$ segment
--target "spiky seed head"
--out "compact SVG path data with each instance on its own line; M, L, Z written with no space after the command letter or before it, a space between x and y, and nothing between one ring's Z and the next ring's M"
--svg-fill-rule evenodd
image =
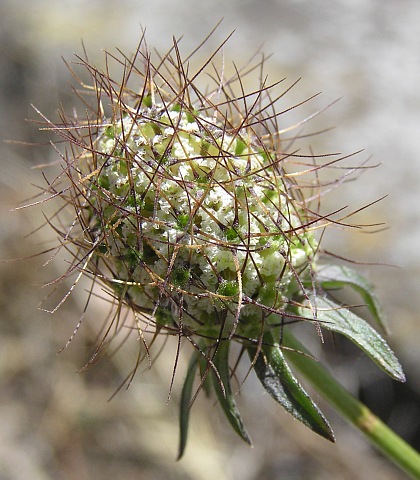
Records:
M379 324L383 318L370 284L349 268L333 265L318 268L319 241L314 237L315 230L335 222L342 227L353 212L337 219L318 213L323 186L319 170L342 159L338 156L318 165L316 155L302 156L293 144L298 137L289 139L288 148L283 149L279 135L294 128L279 128L280 116L276 111L274 87L262 80L256 90L246 94L243 82L244 75L264 66L264 60L226 78L213 63L214 54L192 75L188 61L183 61L177 44L155 64L142 39L133 59L107 54L107 67L112 59L124 67L120 81L93 67L87 59L79 59L93 77L91 86L83 82L80 97L87 108L82 116L69 117L61 111L61 124L47 123L67 144L62 172L46 187L50 200L61 198L74 214L71 223L61 219L62 207L47 220L61 236L59 246L72 254L69 271L58 280L75 273L75 281L55 310L66 300L84 274L92 279L89 298L96 293L94 287L98 281L115 307L90 364L104 345L127 326L123 306L131 308L134 327L151 362L150 346L144 333L152 332L152 342L160 335L178 335L178 354L184 337L195 347L181 395L181 438L179 456L184 452L195 371L201 374L200 388L205 385L213 389L232 427L245 441L250 442L235 403L231 385L230 345L234 340L241 345L239 356L247 350L253 368L266 391L297 419L327 439L334 440L329 424L293 375L282 353L281 341L288 336L285 323L310 320L322 339L321 327L347 336L395 379L404 380L402 369L388 345L367 323L327 297L329 288L349 286L359 293ZM205 74L214 82L214 87L202 92L198 79ZM342 183L348 172L343 177L326 182L327 191ZM78 331L80 320L68 344Z
M84 113L72 117L60 111L61 123L46 122L69 146L62 155L65 170L47 188L53 199L61 198L75 211L74 220L67 225L55 213L49 221L64 239L59 244L74 256L67 274L77 273L75 284L83 274L106 286L113 302L127 306L146 320L147 328L155 325L158 331L213 341L224 336L243 342L259 342L265 332L284 319L289 307L308 297L306 290L316 266L318 244L313 232L326 221L317 213L319 192L318 167L309 164L307 172L316 171L316 177L305 182L304 188L310 188L316 203L311 209L297 181L306 172L294 173L291 168L306 169L307 159L294 151L283 151L280 139L279 115L275 109L275 87L262 80L257 90L245 93L243 78L257 69L263 71L265 59L249 65L226 79L213 62L217 52L204 62L195 74L188 74L189 64L183 60L176 40L170 51L154 63L143 37L133 58L106 53L107 71L100 71L86 59L78 59L91 75L91 85L81 81L82 89L76 90L85 107ZM123 66L122 79L113 79L107 69L112 60ZM208 75L215 86L203 92L198 85L204 75Z
M282 174L282 154L266 146L241 117L239 128L226 128L226 120L217 120L217 108L210 117L208 109L201 113L196 107L179 101L183 91L175 96L178 103L159 101L148 107L144 98L139 97L136 110L118 104L113 117L105 119L106 125L98 130L89 160L89 178L85 185L86 206L83 212L95 246L94 261L105 261L115 276L123 285L124 298L132 307L155 316L157 311L166 310L165 323L175 327L181 318L184 326L191 333L199 335L211 328L215 331L225 327L225 333L247 336L261 334L261 325L269 326L271 317L282 310L290 292L296 290L299 275L307 277L316 252L316 243L311 233L306 230L306 214L287 191Z

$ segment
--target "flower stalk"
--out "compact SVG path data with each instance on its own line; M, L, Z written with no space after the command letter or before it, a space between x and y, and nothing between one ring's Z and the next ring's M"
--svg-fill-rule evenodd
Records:
M376 416L361 402L354 397L343 387L337 381L328 371L325 367L315 360L310 353L289 331L284 331L283 344L286 348L285 355L293 364L325 399L348 421L360 432L367 437L368 441L399 467L406 472L414 479L420 478L420 454L415 450Z

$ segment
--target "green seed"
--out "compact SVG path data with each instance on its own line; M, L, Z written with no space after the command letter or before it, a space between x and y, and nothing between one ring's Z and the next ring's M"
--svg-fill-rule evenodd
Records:
M239 286L237 281L222 281L219 286L217 290L217 294L227 297L232 297L238 294L239 292Z

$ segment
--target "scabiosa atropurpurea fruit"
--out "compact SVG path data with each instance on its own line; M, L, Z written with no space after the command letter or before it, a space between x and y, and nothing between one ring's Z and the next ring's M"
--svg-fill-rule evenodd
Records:
M326 419L293 375L284 356L283 334L295 322L311 322L321 339L323 328L346 335L394 378L404 380L400 365L382 337L367 323L329 297L328 291L348 285L360 293L375 319L381 323L381 312L368 282L344 265L329 265L319 261L320 249L316 233L332 223L343 225L343 219L322 215L318 208L323 186L318 177L319 170L341 159L334 157L317 166L315 156L300 155L294 143L299 137L289 138L285 147L279 137L293 128L280 128L276 102L285 92L275 96L276 84L270 86L264 78L256 91L245 92L243 76L255 74L262 78L263 58L228 77L216 67L215 58L221 47L192 75L188 58L183 60L176 40L168 53L153 60L143 37L133 58L106 53L107 65L113 59L124 71L120 79L113 79L108 70L101 71L82 58L78 59L91 75L92 82L77 93L86 106L83 115L70 116L61 110L59 123L47 120L47 127L57 133L68 146L62 154L63 172L45 189L55 203L60 197L73 212L73 220L64 226L55 213L48 221L61 236L60 246L73 255L67 275L77 275L71 291L82 274L104 287L116 311L97 350L129 323L142 337L141 347L150 355L146 334L178 337L180 350L184 342L191 344L193 352L181 396L181 456L185 447L190 405L202 386L213 389L232 427L245 441L250 442L236 405L231 380L237 364L230 350L233 341L240 345L239 356L245 351L262 385L288 412L319 434L333 441L333 433ZM207 75L213 86L203 91L198 80ZM134 314L128 317L119 315L125 306ZM194 382L199 373L200 380L194 391Z

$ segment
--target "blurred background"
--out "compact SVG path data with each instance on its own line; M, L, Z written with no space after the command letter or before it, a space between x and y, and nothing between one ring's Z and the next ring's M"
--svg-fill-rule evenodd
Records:
M341 152L346 155L364 148L358 158L371 158L370 164L380 164L326 199L325 209L348 205L353 210L388 194L384 200L356 216L357 223L385 222L387 229L375 234L334 231L326 237L324 247L361 262L392 263L395 267L361 265L359 270L375 284L389 319L390 335L387 339L403 364L409 381L403 386L391 381L349 344L337 338L327 352L321 352L339 380L412 445L420 449L419 300L420 246L420 148L420 90L420 3L415 0L377 0L324 2L309 0L210 0L206 1L76 0L57 2L42 0L1 0L0 9L0 140L47 143L50 137L25 119L38 119L31 103L52 119L60 102L71 109L70 85L72 78L60 56L71 62L86 47L91 63L104 67L103 49L119 48L129 55L136 47L144 26L149 47L164 52L171 46L172 36L183 37L181 47L187 55L223 17L223 22L203 51L203 59L233 30L237 30L225 49L225 61L242 65L261 44L265 53L273 55L266 65L271 83L286 76L290 84L303 78L282 101L290 106L318 92L322 94L292 113L290 120L300 120L337 99L342 99L311 122L311 131L336 127L323 135L306 140L316 153ZM62 354L56 355L74 330L84 305L78 289L54 316L37 309L47 291L40 286L63 272L66 266L58 261L43 268L48 256L15 263L0 263L0 480L175 479L221 480L292 479L367 479L373 470L377 479L402 479L406 477L377 453L314 394L336 431L337 444L330 445L293 420L250 379L238 401L255 445L251 450L231 433L215 404L200 397L193 409L190 441L185 457L177 464L177 405L182 377L179 373L171 400L167 402L175 345L154 366L152 371L140 371L131 387L108 400L134 364L135 340L113 358L106 358L84 373L78 373L92 350L93 335L90 326L102 320L107 308L95 300L79 336ZM55 234L45 229L28 236L42 221L41 209L10 211L34 194L44 181L36 165L57 159L54 149L1 143L0 171L0 242L2 259L23 257L48 247Z

